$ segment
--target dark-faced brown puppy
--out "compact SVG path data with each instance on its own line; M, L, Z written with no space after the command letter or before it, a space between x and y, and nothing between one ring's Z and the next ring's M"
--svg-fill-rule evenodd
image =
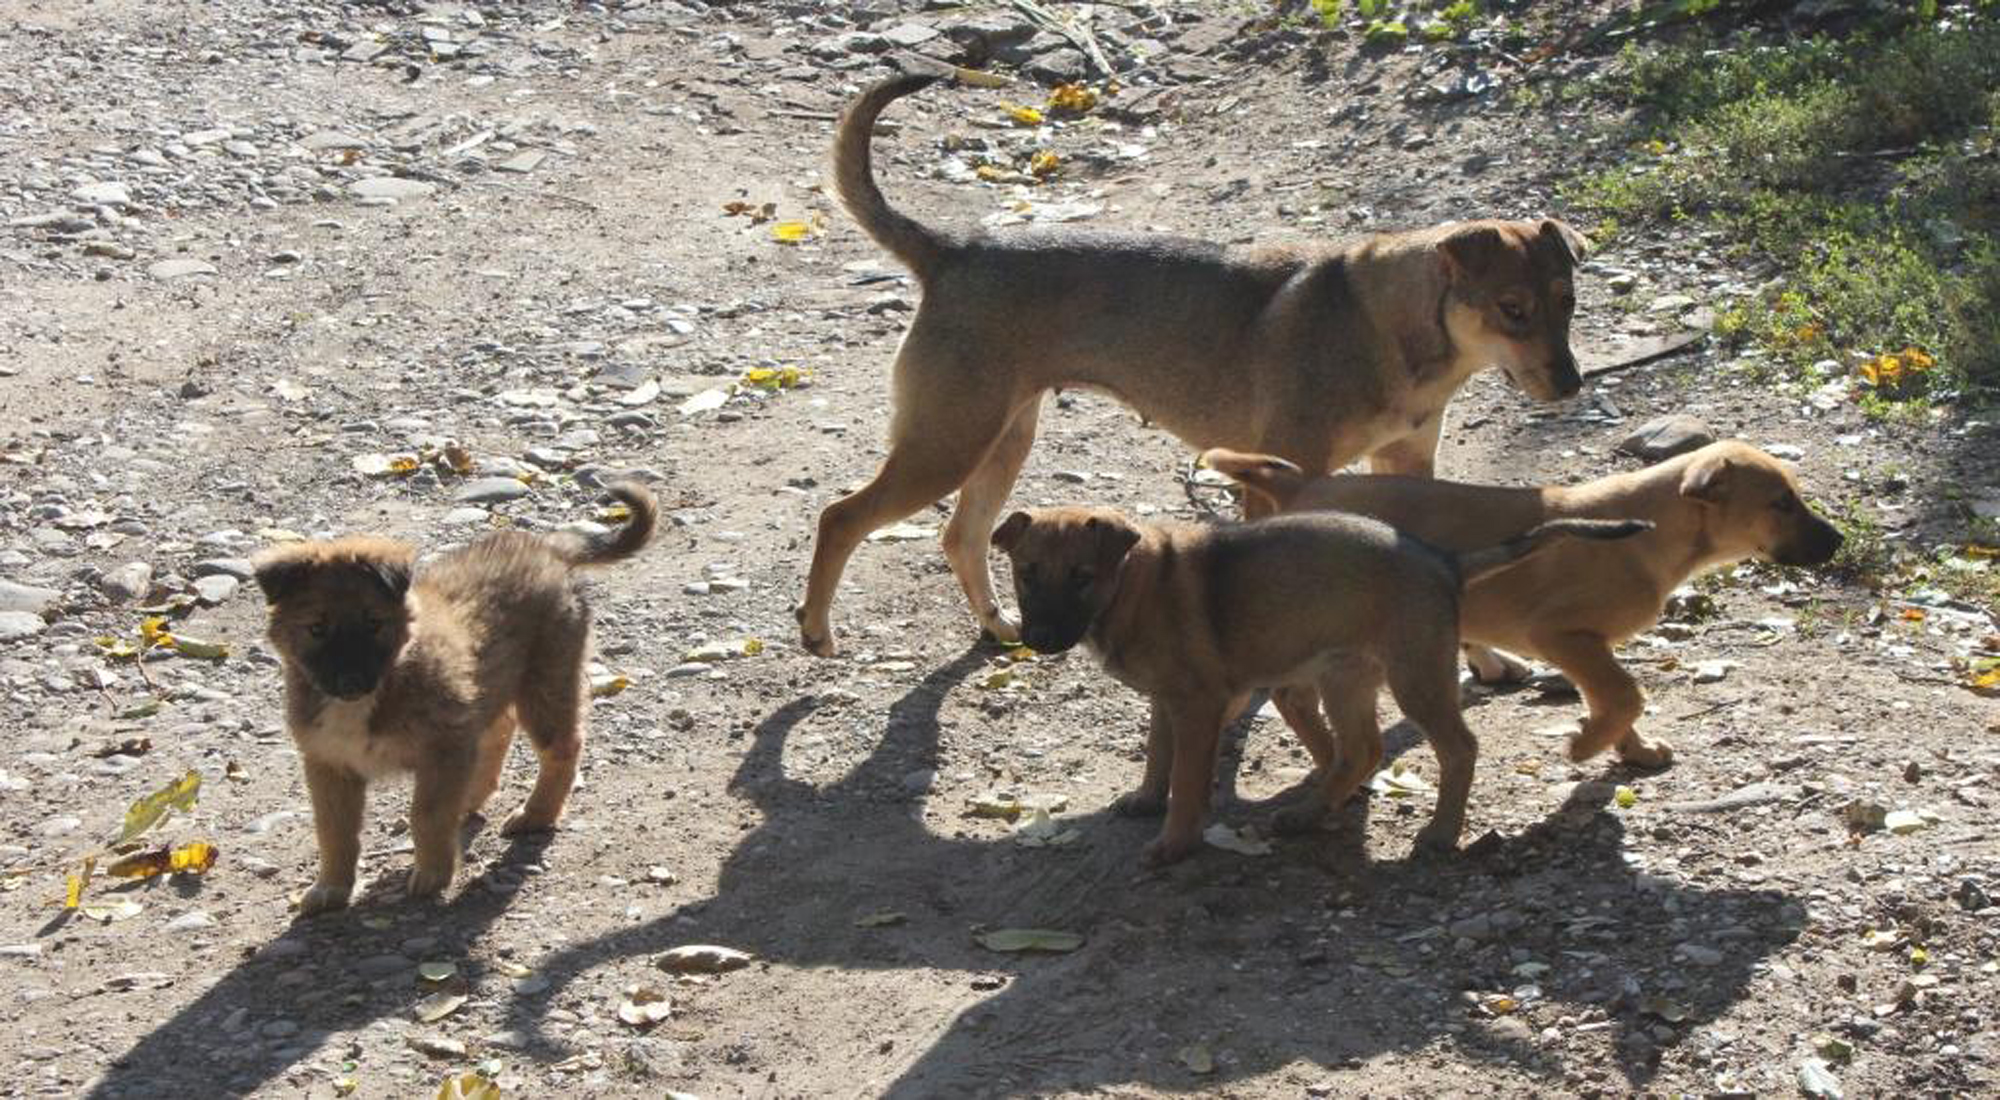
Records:
M1245 248L1143 233L1054 228L986 235L929 227L888 206L871 173L870 132L883 108L936 78L908 75L873 86L854 103L839 126L833 176L840 199L862 229L909 267L922 286L922 302L895 358L889 455L872 481L821 513L800 621L805 648L824 656L835 651L829 611L845 564L867 535L957 491L956 509L943 534L944 553L983 629L1006 641L1019 635L996 601L988 566L987 536L1032 446L1042 396L1053 388L1106 391L1195 447L1228 446L1277 454L1316 474L1368 455L1376 472L1429 475L1446 403L1475 370L1496 366L1536 399L1567 398L1582 385L1567 339L1582 238L1559 221L1474 221L1345 241L1280 248Z
M1182 859L1200 842L1221 728L1256 689L1316 686L1341 737L1338 764L1323 775L1322 802L1337 806L1376 769L1382 750L1375 710L1378 690L1385 681L1405 716L1422 728L1441 760L1437 811L1419 836L1426 847L1453 848L1461 831L1478 747L1460 714L1457 684L1458 604L1463 580L1519 559L1559 536L1625 537L1643 524L1558 522L1498 545L1458 555L1439 551L1372 519L1325 514L1291 515L1236 526L1137 525L1109 509L1061 508L1014 513L993 533L992 542L1011 559L1027 645L1054 654L1086 641L1112 676L1151 697L1153 710L1145 775L1138 790L1120 802L1125 813L1168 811L1163 831L1144 853L1149 865Z
M1612 543L1575 541L1469 583L1461 607L1460 631L1466 642L1538 657L1558 666L1579 688L1590 712L1570 744L1571 758L1580 761L1613 747L1626 763L1657 768L1672 761L1670 745L1641 737L1635 726L1645 704L1639 686L1617 661L1613 648L1655 624L1670 592L1701 571L1752 558L1797 566L1823 565L1840 549L1842 535L1804 502L1794 475L1782 462L1746 443L1724 440L1650 467L1571 486L1511 488L1397 477L1361 476L1311 477L1277 457L1212 451L1203 457L1211 467L1240 481L1269 508L1304 511L1333 510L1371 516L1448 550L1468 550L1508 538L1553 519L1632 517L1653 525L1644 535ZM1525 666L1476 647L1468 655L1482 681L1524 677ZM1274 700L1289 721L1312 712L1311 698L1289 690ZM1298 730L1322 767L1331 744L1314 740L1310 726Z
M355 885L366 783L392 774L415 773L410 825L416 855L407 890L413 896L433 895L451 883L459 860L459 826L494 793L516 724L524 728L537 750L541 766L533 792L502 829L508 834L553 828L574 783L584 734L590 614L570 575L575 568L616 562L642 549L653 533L658 509L650 491L623 482L607 490L630 508L629 523L602 537L497 533L447 555L412 578L413 548L383 538L353 537L280 546L258 556L255 575L270 604L269 636L284 663L288 727L303 759L319 848L319 878L300 903L305 914L347 905Z

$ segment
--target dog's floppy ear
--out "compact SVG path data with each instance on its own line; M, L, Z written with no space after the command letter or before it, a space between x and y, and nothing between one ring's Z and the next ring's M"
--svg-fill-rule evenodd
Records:
M1492 260L1505 249L1505 244L1498 229L1491 226L1466 226L1447 237L1439 244L1438 249L1447 273L1455 278L1469 274L1476 274L1486 269Z
M359 564L399 601L406 597L411 582L412 562L406 558L387 559L383 558L362 559Z
M1679 490L1683 496L1711 503L1720 502L1726 495L1733 466L1728 456L1719 454L1700 457L1684 471Z
M269 604L275 604L295 593L304 585L313 566L309 561L281 551L262 554L253 562L254 578Z
M1010 551L1032 522L1027 512L1015 511L991 534L991 545L1004 552Z
M1099 516L1092 516L1085 522L1085 529L1097 538L1106 565L1117 565L1141 539L1141 532L1135 527L1121 519L1109 519Z
M1573 263L1580 263L1586 256L1590 247L1588 240L1574 228L1557 219L1546 219L1541 222L1540 232L1543 237L1551 239L1564 248Z

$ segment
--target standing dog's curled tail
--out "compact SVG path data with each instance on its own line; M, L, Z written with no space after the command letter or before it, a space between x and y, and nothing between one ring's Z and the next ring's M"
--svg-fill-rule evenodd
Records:
M944 74L919 74L896 76L873 85L849 106L839 122L833 152L833 181L839 202L870 237L905 263L920 280L942 259L949 246L946 237L890 207L876 183L872 173L871 136L875 121L889 103L936 83Z
M650 491L635 481L622 480L606 483L604 490L626 506L630 514L626 522L615 530L585 537L570 535L564 541L562 555L573 566L595 566L613 563L629 557L641 550L651 539L657 524L658 508L656 499Z

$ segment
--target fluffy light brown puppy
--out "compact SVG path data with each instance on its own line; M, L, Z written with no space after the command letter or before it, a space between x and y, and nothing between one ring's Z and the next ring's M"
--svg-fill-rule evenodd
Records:
M539 755L540 772L530 797L502 828L508 834L553 828L573 785L583 741L588 689L584 673L590 637L590 612L570 576L575 568L616 562L639 551L652 536L658 509L650 491L623 482L607 490L630 508L630 521L613 533L593 538L502 532L445 556L412 578L413 548L390 540L361 536L280 546L258 556L255 576L271 607L268 634L284 664L288 726L303 759L319 850L319 877L299 906L308 914L347 905L355 885L366 783L392 774L415 773L410 823L416 858L406 885L411 896L435 895L453 880L459 859L459 827L495 791L516 724L525 728Z
M1456 550L1488 545L1554 519L1627 517L1650 522L1650 532L1617 542L1572 541L1469 583L1461 607L1460 631L1465 641L1541 658L1560 668L1580 688L1589 712L1568 753L1579 762L1612 747L1628 763L1656 768L1672 761L1670 745L1641 737L1634 725L1643 711L1643 692L1614 656L1613 648L1655 624L1672 590L1703 570L1753 558L1799 567L1829 562L1843 542L1840 533L1805 504L1794 475L1782 462L1748 444L1725 440L1650 467L1571 486L1504 488L1423 479L1356 475L1311 478L1281 458L1216 450L1203 456L1210 466L1242 483L1266 507L1290 511L1332 510L1370 516L1437 546ZM1481 680L1520 678L1526 668L1497 654L1472 648L1468 654ZM1295 692L1275 701L1288 719L1311 708L1311 699ZM1323 765L1324 739L1313 755Z
M1316 474L1368 455L1375 471L1429 475L1446 403L1474 371L1496 365L1534 398L1567 398L1582 384L1567 338L1582 238L1559 221L1474 221L1334 243L1254 249L1141 233L1051 227L992 236L928 227L889 206L872 177L869 133L884 107L937 79L921 75L894 78L866 90L839 124L832 180L845 207L864 230L914 272L924 296L895 360L889 455L871 482L821 513L800 621L804 647L823 656L834 652L830 605L849 557L869 533L957 492L956 508L943 536L943 550L982 628L1005 641L1019 635L995 600L986 538L1032 446L1042 395L1063 387L1103 390L1196 447L1229 446L1275 453Z
M1143 857L1148 865L1178 861L1199 845L1221 728L1256 689L1305 685L1322 693L1341 739L1338 761L1322 773L1321 803L1338 806L1373 770L1383 751L1374 706L1385 682L1406 716L1423 730L1439 757L1441 777L1435 814L1418 839L1427 848L1452 849L1461 832L1478 747L1460 714L1456 677L1458 602L1462 581L1517 559L1564 535L1623 538L1644 525L1563 520L1463 554L1437 550L1372 519L1323 513L1283 516L1237 526L1137 525L1109 508L1058 508L1012 513L991 538L1011 560L1026 644L1050 654L1087 642L1110 675L1149 696L1153 705L1145 777L1118 807L1128 815L1166 811L1166 823Z

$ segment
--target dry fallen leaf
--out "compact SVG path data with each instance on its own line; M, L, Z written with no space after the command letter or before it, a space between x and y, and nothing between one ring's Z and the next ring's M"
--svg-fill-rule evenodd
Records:
M112 842L113 846L127 843L144 833L175 810L188 811L197 806L201 783L199 771L190 770L179 779L169 783L153 793L137 800L128 808L120 833Z
M415 1007L415 1018L420 1022L428 1024L438 1022L458 1010L468 999L466 995L457 993L437 993L422 999Z
M641 1029L647 1029L671 1017L671 1003L665 994L649 986L635 985L628 988L617 1010L618 1018L627 1025Z
M770 231L772 239L780 243L800 243L810 238L813 234L813 228L808 222L792 220L777 222L772 225Z
M975 938L980 945L997 952L1070 952L1082 946L1086 939L1080 934L1064 931L1040 929L1002 929L979 934Z
M155 850L136 853L121 858L106 868L106 874L116 877L142 879L169 873L203 874L213 866L218 854L216 847L208 842L194 842L177 848L161 847Z
M1010 104L1003 104L1003 109L1011 120L1018 125L1027 126L1040 126L1044 121L1044 113L1035 107Z
M686 945L670 949L655 961L662 970L685 973L717 973L739 969L748 965L755 957L737 949L713 945Z

